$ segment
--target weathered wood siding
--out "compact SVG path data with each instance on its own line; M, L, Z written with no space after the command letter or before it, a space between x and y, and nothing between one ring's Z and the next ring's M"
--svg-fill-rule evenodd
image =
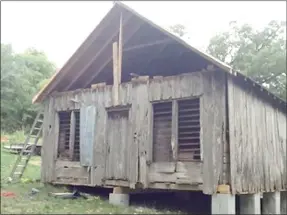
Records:
M243 85L237 81L230 77L228 80L228 98L230 139L231 181L232 193L241 193L246 192L250 193L261 192L270 192L277 190L287 189L287 161L286 126L286 113L282 112L264 100L258 97L254 89Z
M217 185L221 183L223 162L222 157L225 140L225 77L223 72L195 72L179 75L124 83L119 86L119 97L118 106L130 106L128 121L122 122L120 128L126 130L126 139L121 142L121 147L114 149L115 144L120 144L109 126L118 126L109 122L108 109L114 107L112 86L102 86L97 88L54 94L49 100L47 107L47 119L53 118L52 126L54 131L46 134L43 147L45 152L56 144L55 135L57 129L55 119L57 111L86 108L88 106L96 106L96 116L90 117L91 120L95 120L93 155L93 161L90 167L80 167L85 169L91 180L84 181L92 186L99 185L119 185L134 187L137 183L141 183L143 187L166 188L165 181L169 188L180 189L202 189L206 193L210 194L216 191ZM152 156L153 152L152 116L153 114L152 103L166 100L170 101L190 98L200 98L201 154L201 161L195 162L171 162L167 163L153 162ZM55 150L46 156L44 170L55 176L55 159L51 158ZM175 119L172 126L172 149L177 151L177 123ZM120 162L115 158L117 153L126 153L119 158L126 158ZM46 181L60 181L59 177L50 178L46 175ZM121 176L110 170L121 169ZM173 117L177 116L173 108ZM172 154L176 159L176 153ZM172 106L176 107L174 101ZM118 181L114 180L118 177Z
M96 107L94 106L88 106L86 107L82 107L80 110L80 164L83 166L92 166L93 160L93 149L95 142L95 136L96 130L95 132L96 127L95 123L96 119Z
M129 117L129 110L114 110L108 112L107 131L107 142L106 142L108 150L107 157L106 156L107 162L106 172L105 179L125 180L129 181L129 173L130 169L128 167L130 161L128 156L130 143L129 144L130 138L129 134L130 130Z

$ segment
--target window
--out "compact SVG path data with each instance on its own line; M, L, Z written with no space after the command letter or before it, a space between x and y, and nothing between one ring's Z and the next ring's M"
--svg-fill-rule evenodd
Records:
M200 105L199 98L193 98L195 99L177 100L153 104L153 162L169 162L173 160L172 152L171 141L172 134L177 134L177 159L180 161L196 161L201 160L200 149ZM177 123L177 125L174 125L174 129L172 131L172 123L174 119ZM177 110L172 108L177 105ZM176 114L172 114L173 111Z
M194 99L178 101L178 160L183 161L201 160L200 153L200 115L199 98Z
M73 110L75 111L62 111L58 113L59 117L59 131L58 150L58 158L65 160L78 161L80 160L80 114L78 110Z
M156 162L167 162L172 160L171 138L172 114L172 102L164 102L162 103L157 103L153 105L153 148L154 146L153 153L153 160Z

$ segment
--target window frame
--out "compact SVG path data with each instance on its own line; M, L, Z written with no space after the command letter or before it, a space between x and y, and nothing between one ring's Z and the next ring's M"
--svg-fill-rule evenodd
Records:
M161 103L172 102L172 120L171 125L172 123L171 134L171 141L170 143L173 149L172 154L172 161L170 162L195 162L193 163L203 162L203 156L202 135L202 97L201 95L199 96L195 96L180 98L170 99L164 100L150 101L150 133L149 137L150 147L150 151L151 153L149 157L149 162L152 163L156 162L154 159L154 136L153 132L154 122L154 104ZM200 159L196 159L196 160L191 159L187 161L182 160L184 161L178 159L178 154L179 150L178 139L178 107L179 102L182 101L192 100L194 99L198 99L199 101L199 135ZM165 161L168 162L170 161Z
M56 156L58 160L67 160L73 162L79 162L80 160L80 117L80 109L74 109L72 110L67 110L59 111L57 112L58 122L57 121L59 130L57 140L57 147ZM63 113L68 113L70 118L69 121L69 128L68 145L68 149L64 149L68 151L68 156L63 158L62 156L61 158L61 153L59 152L60 148L60 144L64 144L60 141L61 135L61 119L60 114ZM78 143L79 151L77 156L76 157L75 148L76 142ZM76 134L78 134L78 141L76 141ZM78 122L77 124L77 120L76 113L78 116ZM77 126L78 128L78 133L77 130ZM66 145L65 142L64 145ZM63 147L66 148L66 146Z

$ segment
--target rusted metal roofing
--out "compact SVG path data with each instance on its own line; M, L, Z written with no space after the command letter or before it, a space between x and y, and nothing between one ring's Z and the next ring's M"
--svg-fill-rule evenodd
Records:
M206 62L214 65L234 77L242 80L261 91L275 103L286 109L286 102L270 92L263 87L241 73L233 70L230 66L207 54L193 47L178 37L158 26L132 9L120 2L115 2L112 8L94 30L60 70L54 74L50 81L39 92L33 99L33 103L40 102L44 100L50 94L55 91L61 91L76 90L76 81L86 87L97 79L101 80L100 73L103 73L107 70L110 74L112 76L111 68L112 54L111 44L118 39L119 17L123 14L123 31L127 31L123 43L124 51L128 51L130 47L135 46L140 37L145 43L161 39L161 41L166 40L166 43L171 43L173 49L174 55L178 55L187 51L192 52L193 56L197 56L197 61L200 58ZM87 85L80 81L85 79L90 79ZM147 58L150 54L145 53L144 57ZM151 59L147 59L147 62L151 62ZM176 53L176 50L182 50ZM135 54L133 52L130 57ZM129 58L128 54L126 58Z

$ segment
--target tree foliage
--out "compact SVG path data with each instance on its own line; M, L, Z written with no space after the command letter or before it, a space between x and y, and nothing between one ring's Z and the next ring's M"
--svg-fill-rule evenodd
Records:
M181 24L174 24L175 25L171 25L169 28L170 31L175 34L179 36L179 37L183 37L187 32L185 26Z
M1 44L1 130L4 131L10 132L28 127L32 123L36 113L39 108L39 105L31 105L32 98L40 88L43 81L49 78L55 70L55 66L50 62L48 60L45 54L34 49L29 49L24 52L19 54L13 52L11 45L7 44Z
M235 22L230 22L230 30L217 35L212 38L207 49L208 53L222 61L230 65L235 69L241 72L267 88L273 93L286 100L286 41L285 37L286 33L286 22L271 21L266 27L261 30L255 30L249 24L239 25Z
M230 30L221 33L211 38L206 52L226 63L251 78L258 83L264 86L276 95L286 100L286 22L271 21L266 27L261 30L257 30L248 24L240 25L236 22L230 22ZM187 33L184 26L178 24L170 27L170 30L178 36L182 37Z

